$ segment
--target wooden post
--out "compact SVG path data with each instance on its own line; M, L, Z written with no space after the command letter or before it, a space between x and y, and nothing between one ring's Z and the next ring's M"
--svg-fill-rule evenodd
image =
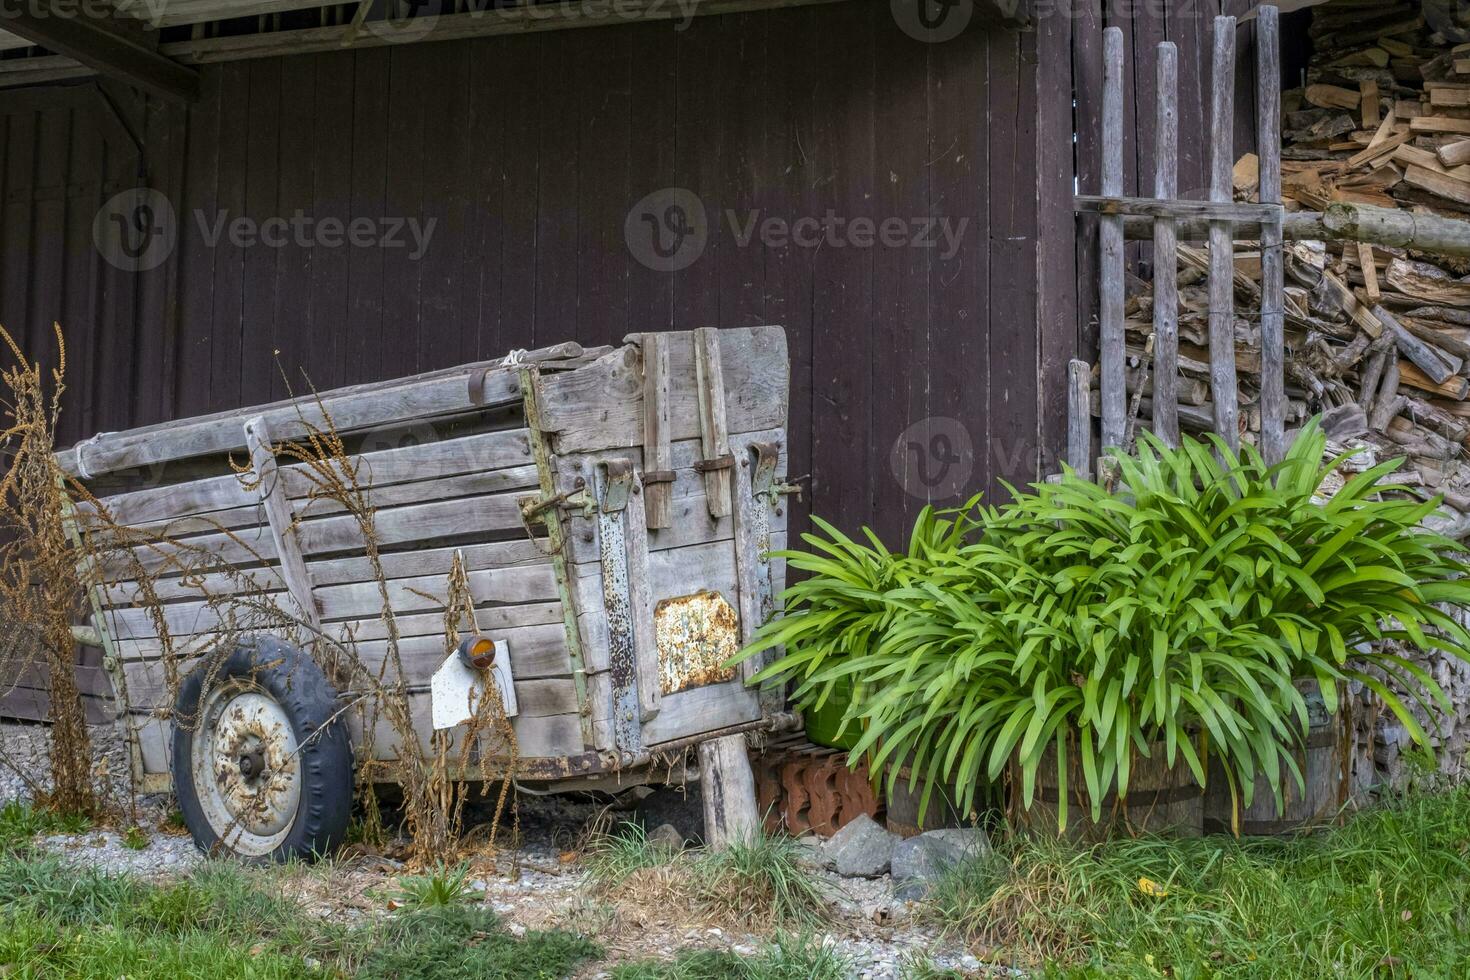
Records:
M744 736L737 734L711 739L700 743L698 748L705 827L705 843L711 848L722 848L734 842L749 841L760 831L760 815L757 808L754 781Z
M1234 326L1234 261L1232 224L1227 221L1211 221L1209 246L1209 312L1210 368L1215 430L1232 450L1239 450L1239 441ZM1234 78L1236 18L1229 16L1215 17L1212 71L1213 86L1210 142L1211 146L1211 201L1229 203L1233 196Z
M643 363L644 481L644 502L647 529L654 530L668 528L672 522L672 459L670 439L669 396L670 370L666 334L646 333L639 336Z
M1072 359L1068 367L1068 405L1067 462L1074 472L1085 479L1091 479L1091 368L1085 361Z
M702 465L716 467L704 469L707 510L712 518L727 517L731 512L732 474L733 461L729 443L719 331L713 328L697 328L692 334L703 460Z
M1159 218L1154 221L1154 330L1155 334L1154 365L1153 432L1171 447L1179 444L1178 401L1178 351L1177 240L1176 221L1171 218ZM1158 44L1157 76L1156 171L1155 196L1163 201L1177 196L1178 121L1177 116L1177 48L1171 41Z
M319 630L322 623L312 591L311 581L297 537L294 517L278 467L265 417L258 416L244 423L245 441L250 454L255 477L259 482L258 491L269 525L280 565L280 573L305 622Z
M1262 272L1261 325L1261 449L1267 464L1278 463L1286 454L1285 426L1286 400L1284 389L1284 221L1279 215L1276 221L1262 222L1260 244ZM1281 205L1280 64L1279 13L1275 6L1262 6L1257 21L1259 187L1259 204Z
M1125 406L1124 245L1122 216L1104 216L1100 220L1100 277L1099 294L1102 437L1102 448L1121 446L1125 437ZM1105 31L1102 160L1102 195L1121 196L1123 192L1123 36L1120 28L1114 27Z

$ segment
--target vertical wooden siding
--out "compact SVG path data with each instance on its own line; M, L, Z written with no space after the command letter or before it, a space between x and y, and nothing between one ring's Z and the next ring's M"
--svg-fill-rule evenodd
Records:
M898 437L923 419L957 419L969 435L963 491L993 490L1053 466L1060 375L1076 331L1051 324L1038 331L1038 226L1045 212L1071 263L1070 213L1037 207L1043 179L1054 196L1070 189L1070 108L1051 85L1038 89L1039 34L973 30L943 45L915 42L893 26L886 5L858 3L699 20L682 30L652 25L393 47L206 67L202 101L188 109L124 99L123 114L141 136L148 182L176 203L180 243L170 262L136 277L137 298L117 321L129 338L127 359L98 361L75 314L73 290L25 268L26 242L8 253L3 275L27 288L1 310L28 323L63 319L85 378L129 371L128 398L113 394L67 431L71 437L276 398L307 375L319 389L419 371L566 339L613 344L632 331L780 322L789 330L793 360L792 473L812 475L794 525L803 530L809 508L850 530L866 522L896 541L929 495ZM289 217L298 210L315 217L408 217L436 221L429 251L417 262L404 249L237 246L201 231L221 219ZM793 221L806 215L965 221L959 248L740 245L729 226L752 213ZM637 262L622 241L625 214L646 193L672 185L701 197L715 231L701 259L679 273L652 272ZM25 130L6 141L13 151L54 157L62 148ZM1055 266L1059 286L1074 292L1072 269ZM1038 144L1048 145L1049 173L1039 178Z

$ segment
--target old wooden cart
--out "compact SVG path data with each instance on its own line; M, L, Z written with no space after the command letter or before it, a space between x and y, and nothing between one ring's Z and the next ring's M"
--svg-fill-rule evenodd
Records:
M197 839L260 858L318 848L340 836L350 802L352 759L402 760L400 741L384 723L365 733L356 713L336 709L353 693L309 652L321 637L347 638L363 664L380 669L390 647L382 597L388 598L417 735L427 746L433 730L431 676L457 662L446 645L445 579L461 555L479 633L494 644L493 681L502 692L517 744L517 779L582 784L632 779L654 759L715 736L789 723L780 698L745 685L754 668L724 665L771 611L784 571L767 553L783 546L788 360L781 327L631 335L623 346L584 351L575 344L243 410L98 436L59 454L59 461L99 502L77 504L78 527L114 547L95 553L90 640L103 645L140 789L175 788ZM339 432L371 513L383 574L376 574L359 521L318 491L308 465L282 448L329 426ZM220 604L244 580L292 628L277 638L243 636ZM285 660L296 677L273 681L269 667ZM276 796L261 816L260 797L270 783Z

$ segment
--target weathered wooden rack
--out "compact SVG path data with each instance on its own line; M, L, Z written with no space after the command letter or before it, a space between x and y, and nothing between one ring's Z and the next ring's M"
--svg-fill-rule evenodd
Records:
M1125 374L1125 243L1130 220L1136 236L1148 222L1155 253L1152 432L1170 445L1179 442L1177 261L1180 226L1208 228L1209 358L1213 429L1233 448L1239 448L1240 423L1235 344L1234 243L1238 233L1249 227L1259 236L1262 270L1260 317L1261 373L1260 413L1261 449L1267 460L1279 460L1285 452L1284 301L1283 249L1286 214L1281 200L1279 14L1274 6L1259 7L1257 23L1257 110L1260 157L1259 204L1233 201L1234 82L1236 58L1236 18L1225 15L1214 20L1211 114L1210 201L1178 200L1178 70L1176 45L1165 41L1157 46L1157 107L1155 197L1145 199L1124 196L1123 146L1124 37L1119 27L1105 33L1101 195L1078 195L1075 209L1099 214L1100 264L1099 292L1101 447L1127 449L1130 439ZM1068 465L1086 475L1092 470L1089 365L1073 361L1069 377ZM1322 222L1319 215L1309 226L1314 231Z

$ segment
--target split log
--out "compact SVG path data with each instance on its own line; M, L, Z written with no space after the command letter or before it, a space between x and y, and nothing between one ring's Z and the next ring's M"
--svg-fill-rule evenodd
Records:
M1460 361L1407 330L1387 309L1380 305L1372 308L1371 312L1393 336L1401 353L1416 365L1437 384L1443 384L1461 368Z

